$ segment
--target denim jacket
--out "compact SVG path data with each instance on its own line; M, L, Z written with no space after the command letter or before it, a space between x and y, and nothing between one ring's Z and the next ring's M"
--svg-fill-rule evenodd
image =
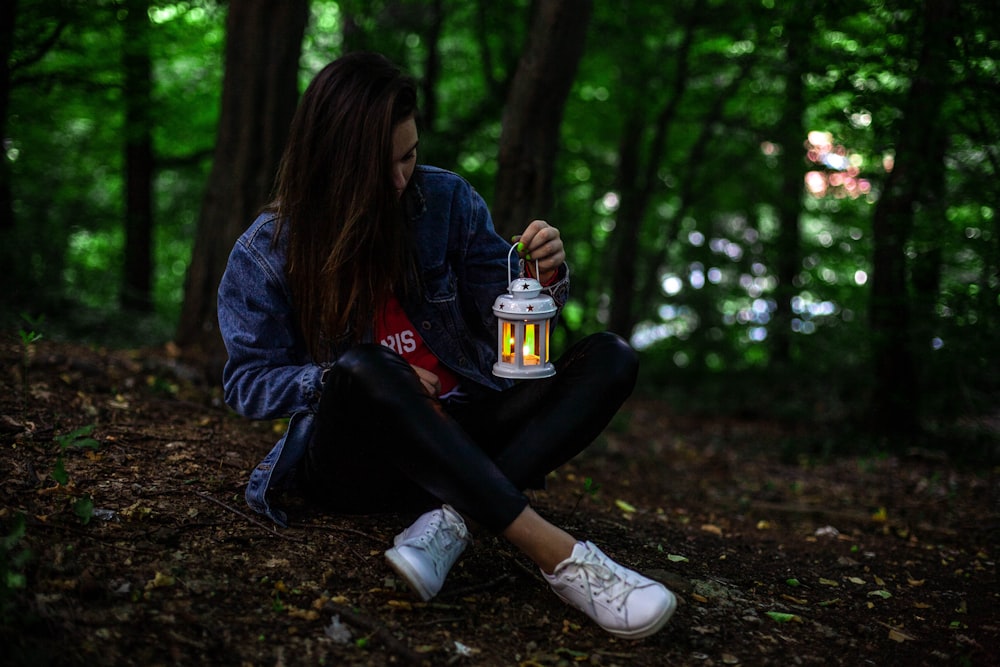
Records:
M277 221L273 213L264 213L240 236L231 253L218 292L219 327L229 355L222 378L226 403L242 415L256 420L290 417L286 432L251 474L245 496L250 507L284 527L287 523L286 513L271 504L270 490L291 488L294 469L302 458L314 428L314 419L322 392L322 374L329 362L318 363L310 357L298 328L285 275L285 238L272 243ZM496 321L492 311L493 301L508 288L508 254L511 246L496 233L487 206L467 181L448 171L422 165L417 168L407 194L414 202L412 219L423 292L419 302L403 304L406 313L431 351L460 378L463 388L504 390L512 382L492 375L492 366L496 359ZM569 283L568 267L562 266L555 282L546 289L561 309L567 298ZM516 276L516 263L509 268Z

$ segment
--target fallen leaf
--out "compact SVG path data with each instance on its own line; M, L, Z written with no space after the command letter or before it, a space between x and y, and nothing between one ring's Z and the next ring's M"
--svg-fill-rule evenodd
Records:
M794 622L801 622L802 618L797 615L789 613L768 611L766 615L779 623Z
M713 524L704 524L701 526L701 530L721 537L723 533L721 528Z
M632 513L636 512L636 508L629 503L621 499L617 499L615 502L616 506L623 511L628 513Z
M862 579L857 577L856 577L849 577L846 579L852 583L859 585L863 585L867 583Z
M870 596L875 596L880 597L884 599L888 599L892 597L892 595L889 591L882 589L879 590L871 591L867 594Z
M838 587L839 583L835 581L823 578L820 578L819 581L820 584L829 586Z
M391 607L408 611L413 609L412 605L409 601L392 599L387 601L387 605Z
M667 558L672 562L687 562L690 560L682 555L672 554L668 554Z
M157 571L154 576L155 577L146 583L145 588L147 591L152 589L172 586L175 582L175 578L172 576L163 574L162 572Z
M696 593L692 593L691 595L693 599L694 599L699 602L706 603L708 602L708 599L705 597Z
M885 507L881 507L871 515L872 520L876 522L883 523L887 521L888 519L887 511Z
M787 594L783 594L780 596L784 599L794 603L794 604L805 605L809 601L803 598L798 598L791 596Z

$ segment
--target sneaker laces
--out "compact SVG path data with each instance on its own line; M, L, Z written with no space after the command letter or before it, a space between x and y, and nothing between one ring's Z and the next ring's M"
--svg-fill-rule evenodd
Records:
M581 558L574 559L573 563L578 567L576 574L567 576L568 579L584 578L594 597L601 596L609 602L615 602L619 610L623 607L629 594L639 586L641 582L631 577L631 572L623 568L591 545Z
M450 509L444 508L440 513L436 513L426 525L423 532L413 540L414 544L424 548L435 556L434 561L435 568L440 566L439 556L449 551L466 540L468 533L464 521L454 519L449 515Z

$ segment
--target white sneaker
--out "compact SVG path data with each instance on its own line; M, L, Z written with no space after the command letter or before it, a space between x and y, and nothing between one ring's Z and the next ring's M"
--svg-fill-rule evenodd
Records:
M385 555L390 565L403 580L425 601L429 600L441 590L448 572L470 541L467 528L462 517L449 506L445 504L441 509L433 510L422 515L409 527L394 538L394 546L386 551Z
M664 586L614 562L590 542L577 542L570 557L557 566L552 575L541 572L556 594L567 603L588 615L607 632L619 637L637 639L651 635L660 630L674 612L676 605L675 596Z

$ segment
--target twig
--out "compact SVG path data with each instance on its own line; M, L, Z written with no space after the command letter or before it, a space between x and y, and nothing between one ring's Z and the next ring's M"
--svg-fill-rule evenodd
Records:
M206 492L196 491L197 495L210 501L262 528L273 536L293 542L300 543L305 541L299 538L286 535L279 532L274 528L243 512L215 498Z
M366 632L383 643L387 649L409 663L417 665L424 663L424 659L420 654L416 653L386 630L384 626L377 620L362 615L344 606L328 601L324 606L324 610L330 613L338 615L343 621Z

